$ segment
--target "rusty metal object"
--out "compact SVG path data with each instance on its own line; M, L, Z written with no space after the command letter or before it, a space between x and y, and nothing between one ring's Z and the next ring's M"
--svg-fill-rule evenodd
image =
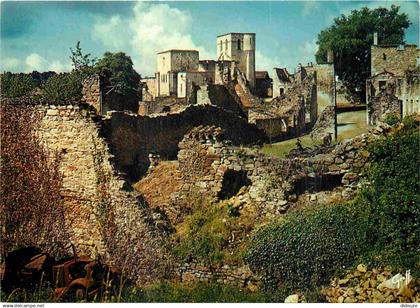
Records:
M6 258L4 276L2 280L2 285L6 292L9 292L16 288L30 288L35 286L40 283L48 281L54 289L55 297L57 301L77 301L85 299L91 299L100 291L104 284L104 279L107 272L114 276L116 273L115 269L110 268L91 258L86 256L77 256L73 245L73 257L55 262L48 254L42 252L36 248L26 248L13 252Z

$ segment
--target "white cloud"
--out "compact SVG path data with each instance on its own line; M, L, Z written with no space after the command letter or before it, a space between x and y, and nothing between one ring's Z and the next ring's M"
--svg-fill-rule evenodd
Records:
M26 66L26 71L29 72L37 70L38 71L44 71L48 65L48 61L37 53L33 53L28 56L27 56L25 60Z
M62 63L62 62L58 60L55 60L50 63L49 62L48 70L51 71L60 72L64 72L71 71L72 67L70 63Z
M6 58L2 58L0 62L1 71L8 71L15 72L18 68L21 65L22 61L16 58L10 57L4 57Z
M321 7L319 2L314 0L312 1L307 1L305 2L303 7L302 14L303 16L307 16L314 12L315 11L319 10L320 8Z
M272 58L267 56L257 49L255 53L256 69L257 71L261 71L264 70L269 72L269 74L271 73L274 67L281 67L282 65L281 61L276 57Z
M315 62L315 54L318 48L318 46L316 43L316 39L311 40L313 41L307 41L298 47L298 55L299 55L301 60L300 60L302 64L309 62Z
M201 46L197 45L193 40L189 31L192 26L192 18L190 12L171 7L167 4L154 4L142 2L138 2L133 9L133 18L122 18L118 15L113 16L110 20L97 20L92 31L92 37L101 41L108 48L113 50L130 51L135 69L143 75L154 75L156 68L156 53L162 51L169 49L197 49L200 53L200 59L212 58L214 57Z
M110 20L98 19L93 28L91 35L94 40L99 40L108 48L112 51L118 51L124 49L127 39L124 34L127 30L124 26L119 15L115 15L117 16L112 16Z

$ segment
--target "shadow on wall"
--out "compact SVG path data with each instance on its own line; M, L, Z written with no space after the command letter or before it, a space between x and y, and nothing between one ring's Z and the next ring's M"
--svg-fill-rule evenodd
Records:
M227 139L231 140L233 145L250 145L265 142L267 138L264 132L260 130L253 124L249 124L247 120L229 111L214 106L206 105L204 106L190 106L180 113L151 117L128 114L123 112L113 112L110 117L103 120L101 124L101 134L109 143L111 152L114 156L116 166L127 175L127 180L135 182L146 173L149 165L148 155L152 153L157 154L164 160L175 160L179 149L178 144L183 138L186 133L194 127L201 125L214 125L220 127L224 130Z
M246 171L240 170L242 171L227 170L225 173L223 178L221 191L218 194L218 198L222 200L228 199L236 195L242 187L251 185L251 182L247 175Z

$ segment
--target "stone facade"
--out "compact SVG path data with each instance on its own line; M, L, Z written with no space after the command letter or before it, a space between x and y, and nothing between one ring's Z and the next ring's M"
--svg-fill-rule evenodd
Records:
M419 51L415 45L396 46L380 46L374 45L371 49L372 56L371 63L371 77L366 80L366 98L368 109L368 114L367 119L368 125L375 125L386 113L393 113L399 116L404 116L415 113L420 111L420 67L418 61L419 55Z
M179 72L198 71L199 65L199 52L195 50L179 50L174 49L165 51L158 53L157 58L156 86L156 96L165 96L176 95L178 86L177 77Z
M101 209L107 203L107 209L113 208L116 227L113 237L117 238L121 237L121 242L124 243L124 237L131 237L133 241L141 241L140 237L146 233L159 240L159 231L150 224L151 220L146 209L140 206L137 200L137 194L128 190L129 186L111 163L112 159L107 143L100 135L100 129L95 115L96 111L89 105L70 104L68 105L39 105L37 110L44 115L39 131L42 142L51 150L61 153L61 161L60 170L63 175L63 182L62 195L66 209L66 219L71 235L71 241L76 247L79 254L84 254L94 257L99 255L103 257L113 253L108 248L100 226L104 215Z
M384 71L385 70L396 75L403 75L408 70L412 70L416 68L419 55L419 50L416 45L372 45L371 50L371 76L373 76Z
M275 98L285 94L291 86L293 76L289 74L286 68L274 68L273 75L273 98Z
M217 36L216 45L217 43L217 60L223 60L234 61L238 63L238 68L245 76L250 85L251 89L255 89L255 48L256 44L255 39L255 33L228 33L221 35Z

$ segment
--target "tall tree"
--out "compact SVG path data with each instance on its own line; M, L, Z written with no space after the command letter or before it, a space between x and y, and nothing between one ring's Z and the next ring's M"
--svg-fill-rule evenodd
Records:
M374 32L378 32L378 39L380 44L405 44L404 37L405 31L411 24L406 14L399 12L399 6L392 5L390 9L384 8L378 8L371 10L366 7L359 10L353 10L348 17L343 14L339 17L335 18L333 25L321 31L318 36L318 50L316 54L316 59L318 63L326 62L328 50L332 50L334 54L334 62L336 73L351 91L360 93L362 100L365 94L363 90L366 78L370 75L370 49L373 42L373 38Z
M137 98L138 88L139 87L140 75L134 70L133 65L131 58L122 52L110 53L112 52L106 52L103 57L99 60L95 66L96 70L107 76L109 81L110 92L118 93L123 96L131 98L133 96Z

